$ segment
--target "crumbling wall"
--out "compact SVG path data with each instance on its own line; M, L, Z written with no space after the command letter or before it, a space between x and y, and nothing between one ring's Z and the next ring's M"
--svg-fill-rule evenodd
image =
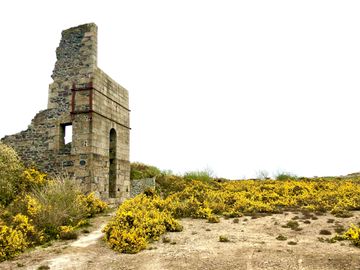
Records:
M156 183L156 179L154 176L153 178L137 179L135 179L131 180L131 197L134 197L139 194L143 192L148 188L155 189Z
M130 132L128 91L113 80L105 73L97 67L97 26L93 24L80 25L63 31L61 40L56 52L57 60L52 74L53 82L49 85L48 98L48 108L35 116L27 130L11 136L6 136L1 140L15 149L26 165L34 165L40 169L51 174L66 172L77 179L88 191L96 191L101 197L106 198L112 197L124 199L130 196L129 130ZM110 133L111 129L116 135L116 149L111 150L115 153L115 158L110 158ZM72 125L72 144L65 145L64 140L65 130L68 125ZM110 163L115 165L113 181L112 194L109 189Z

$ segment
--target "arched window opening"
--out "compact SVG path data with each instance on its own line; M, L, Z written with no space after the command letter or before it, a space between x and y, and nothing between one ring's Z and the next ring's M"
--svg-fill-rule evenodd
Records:
M109 144L109 197L111 198L115 198L116 196L116 174L117 176L116 169L117 166L116 161L116 133L115 129L111 129L110 131Z

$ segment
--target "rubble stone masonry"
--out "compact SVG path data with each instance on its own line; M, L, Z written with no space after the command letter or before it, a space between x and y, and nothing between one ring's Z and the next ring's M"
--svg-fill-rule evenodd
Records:
M103 199L115 198L118 202L130 197L129 131L130 133L128 91L113 80L97 66L97 26L91 23L64 30L59 46L56 51L57 60L52 74L53 82L49 85L48 100L48 108L38 113L33 119L27 130L1 139L2 142L13 147L26 165L33 165L50 174L57 174L65 172L79 181L86 191L94 191ZM65 145L65 133L72 125L72 142Z

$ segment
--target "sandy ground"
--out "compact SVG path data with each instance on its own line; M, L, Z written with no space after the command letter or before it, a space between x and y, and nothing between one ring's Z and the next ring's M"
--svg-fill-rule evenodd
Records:
M78 240L72 241L57 241L47 247L39 247L22 254L15 259L0 264L0 269L37 269L41 266L45 269L110 269L143 270L200 269L245 269L249 270L262 269L307 269L311 270L322 269L360 269L360 248L353 247L346 241L334 243L320 242L319 237L327 238L335 236L335 227L341 225L347 226L351 223L358 224L360 220L360 212L354 212L354 216L349 218L337 218L329 214L308 218L305 224L302 213L286 213L258 218L240 217L238 223L234 223L234 219L221 219L221 223L211 224L204 220L182 219L184 230L178 233L167 233L166 237L170 238L170 243L165 243L161 240L150 244L148 249L136 254L120 254L110 250L102 240L101 229L111 216L106 215L95 218L89 234L82 234ZM281 227L295 218L302 230L298 231ZM319 235L321 229L329 230L333 235ZM219 235L226 236L230 242L219 242ZM287 236L287 240L280 241L275 238L280 235ZM288 244L291 240L295 245ZM333 219L332 224L327 221Z

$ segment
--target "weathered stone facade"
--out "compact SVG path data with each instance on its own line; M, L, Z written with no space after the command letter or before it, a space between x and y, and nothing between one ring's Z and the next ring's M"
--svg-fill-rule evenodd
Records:
M131 182L131 189L130 187L131 193L131 197L134 197L141 193L143 193L146 189L150 188L151 189L155 189L156 185L156 179L154 176L153 178L137 179L132 179Z
M121 200L128 198L130 194L129 132L129 112L128 91L113 80L97 67L97 26L93 24L86 24L80 26L64 30L59 46L56 51L57 60L52 74L53 82L49 85L48 100L48 108L40 112L35 116L27 130L10 136L6 136L0 140L13 147L27 165L35 165L40 169L51 174L61 173L65 171L76 178L84 186L87 191L96 191L103 199L114 198ZM72 125L72 143L65 144L65 131Z

